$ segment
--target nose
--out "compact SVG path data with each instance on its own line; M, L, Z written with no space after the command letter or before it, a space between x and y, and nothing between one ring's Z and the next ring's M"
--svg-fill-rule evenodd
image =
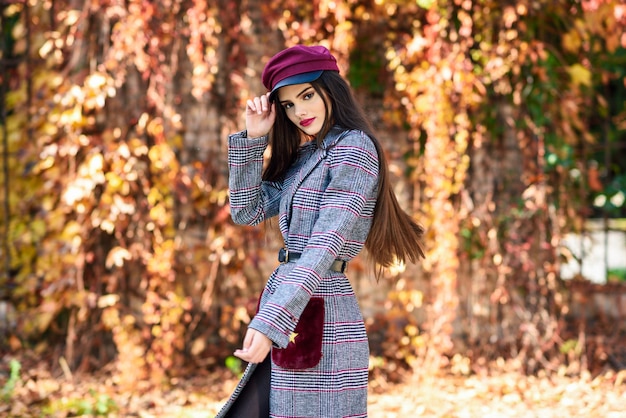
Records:
M296 116L300 117L306 115L306 111L304 107L305 106L298 106L294 105L295 108L294 113Z

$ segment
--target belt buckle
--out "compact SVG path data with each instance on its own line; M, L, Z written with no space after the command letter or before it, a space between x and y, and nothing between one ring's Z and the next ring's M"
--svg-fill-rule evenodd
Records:
M282 264L288 263L289 259L289 254L288 249L283 247L282 249L281 247L278 253L278 261Z

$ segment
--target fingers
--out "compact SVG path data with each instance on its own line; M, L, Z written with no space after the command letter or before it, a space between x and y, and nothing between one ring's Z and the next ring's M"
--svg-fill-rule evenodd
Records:
M254 331L255 330L248 329L245 336L243 341L243 345L241 349L236 350L234 354L239 357L243 359L245 358L243 357L249 357L249 350L253 339Z
M276 104L269 102L269 93L247 100L246 105L245 117L246 121L246 128L249 138L256 138L266 135L271 129L276 117Z
M264 357L259 360L260 355L258 347L254 343L253 332L252 334L249 329L244 340L243 348L234 352L234 355L245 361L252 363L256 363L262 361Z
M234 353L235 356L249 363L259 363L263 361L269 352L271 347L271 341L264 335L253 329L249 329L246 334L242 349L236 350Z
M264 113L269 111L271 106L269 99L269 93L256 97L247 100L247 110L253 113L256 113L260 115Z
M243 350L245 350L245 351L249 350L252 343L253 338L255 331L250 329L248 329L244 338L243 345Z

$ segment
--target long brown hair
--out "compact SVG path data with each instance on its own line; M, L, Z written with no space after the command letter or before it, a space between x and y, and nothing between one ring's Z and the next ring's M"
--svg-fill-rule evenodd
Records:
M327 116L321 130L316 139L319 147L333 125L349 130L353 129L363 131L373 142L377 150L379 161L379 177L377 202L375 208L373 222L366 241L365 246L374 262L383 267L388 267L397 262L415 262L424 257L422 242L424 231L423 227L415 222L400 206L390 183L389 169L382 147L361 107L355 98L349 85L336 71L324 71L320 77L311 83L316 92L322 96L327 110ZM296 158L299 146L303 137L302 131L289 120L283 107L276 101L276 120L270 134L271 157L263 174L263 180L274 181L282 179L283 175Z

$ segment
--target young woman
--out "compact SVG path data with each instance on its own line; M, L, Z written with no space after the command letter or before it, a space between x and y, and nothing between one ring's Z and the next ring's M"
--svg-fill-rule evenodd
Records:
M271 384L269 396L269 417L366 417L369 349L364 323L355 294L345 274L347 265L365 246L372 260L384 268L397 261L416 261L423 256L421 245L423 230L399 206L390 184L387 166L382 149L348 84L340 75L335 59L325 47L298 45L278 53L266 65L261 79L269 93L246 101L246 130L229 136L230 201L232 218L238 224L255 225L276 215L285 246L279 253L280 264L269 278L259 303L258 312L249 325L243 344L234 354L252 366L271 357ZM263 156L268 145L272 152L265 170ZM242 380L244 385L253 368L249 367Z

